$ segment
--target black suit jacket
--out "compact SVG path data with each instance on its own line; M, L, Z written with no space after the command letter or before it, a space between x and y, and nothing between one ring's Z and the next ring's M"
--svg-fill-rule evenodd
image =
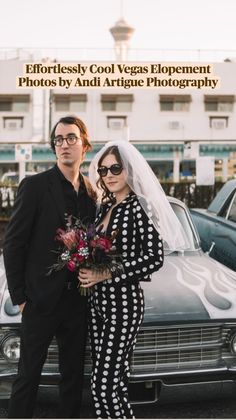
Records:
M48 312L52 310L60 298L66 279L66 268L60 271L56 272L55 271L48 275L49 269L57 260L57 255L54 251L58 250L58 244L55 240L56 230L60 227L65 227L65 214L66 208L61 183L55 167L52 169L25 179L20 184L12 215L7 228L4 244L3 252L9 291L13 304L20 304L28 300L32 301L42 312ZM89 185L88 180L84 178L88 194L86 198L88 221L93 222L95 214L95 198Z

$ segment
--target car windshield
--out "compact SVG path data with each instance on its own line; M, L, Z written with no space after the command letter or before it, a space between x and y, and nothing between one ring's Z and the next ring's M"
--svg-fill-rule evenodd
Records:
M236 222L236 193L235 193L232 201L231 202L230 206L228 210L227 215L228 220L235 222Z
M7 172L2 175L1 180L2 183L11 184L19 184L19 173L13 172ZM32 171L26 171L24 175L24 177L28 177L36 174L36 172Z
M187 212L183 207L176 203L171 202L173 203L170 203L184 230L190 244L190 246L188 250L191 251L199 249L199 245L198 238L195 231L194 226L192 225L190 217Z

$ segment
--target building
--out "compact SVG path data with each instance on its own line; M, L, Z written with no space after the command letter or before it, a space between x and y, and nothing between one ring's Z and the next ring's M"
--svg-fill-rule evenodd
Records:
M8 170L18 170L15 161L15 144L32 144L32 155L27 163L27 170L41 170L51 166L55 159L49 148L48 143L50 129L60 117L69 114L78 114L88 126L94 146L94 152L88 154L85 168L92 156L106 141L119 138L128 139L141 151L161 179L172 179L176 182L182 179L195 177L195 161L198 156L213 156L215 160L215 176L224 180L236 175L236 110L235 106L236 90L236 62L229 60L218 62L212 62L215 75L220 79L220 88L199 89L189 88L181 89L168 87L132 88L126 89L122 88L82 87L67 89L58 88L54 89L17 88L15 81L17 76L22 75L24 62L43 62L39 57L29 57L9 59L0 54L0 147L1 175ZM76 50L74 57L66 60L73 63L84 62L77 59ZM61 62L59 58L52 55L51 62ZM208 65L207 61L201 65ZM188 66L194 63L188 62ZM51 61L47 58L45 62Z

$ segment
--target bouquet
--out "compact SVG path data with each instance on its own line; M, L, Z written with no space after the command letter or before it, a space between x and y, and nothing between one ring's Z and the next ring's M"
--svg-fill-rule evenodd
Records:
M109 237L102 232L103 224L97 229L94 224L85 225L77 218L73 216L66 216L66 229L57 229L55 239L60 242L61 246L57 253L59 254L57 263L50 267L49 275L53 270L58 271L65 267L72 272L77 272L82 268L88 268L100 272L107 270L113 271L122 270L121 260L120 256L116 255L115 247L114 247L113 242L117 234L117 231L113 231ZM80 288L80 293L86 295L86 293L89 289Z

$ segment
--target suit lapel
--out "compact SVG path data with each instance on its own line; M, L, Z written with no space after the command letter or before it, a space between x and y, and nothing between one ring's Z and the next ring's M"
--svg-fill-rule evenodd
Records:
M50 174L49 181L49 188L54 200L56 209L57 212L62 221L63 225L65 224L65 220L66 206L62 188L60 179L57 173L57 171L56 167L53 167Z

